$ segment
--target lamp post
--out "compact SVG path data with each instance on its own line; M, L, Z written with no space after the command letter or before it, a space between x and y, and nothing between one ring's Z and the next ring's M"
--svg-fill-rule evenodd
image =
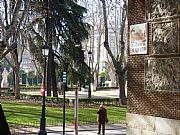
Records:
M45 86L46 82L45 84L46 80L46 57L47 57L49 52L49 48L48 44L45 44L42 49L42 52L45 59L44 72L43 87L41 88L42 100L42 108L40 122L40 130L38 134L39 135L47 135L46 129L44 128L46 128L46 124L45 111L45 94L46 84Z
M66 105L65 107L66 101L65 100L65 96L67 89L67 74L66 70L67 68L67 64L66 60L62 62L64 62L64 69L62 81L63 83L62 87L63 93L63 135L65 135L65 109ZM52 51L54 51L54 55L59 59L59 61L63 60L60 54L58 54L60 53L55 50Z
M92 52L90 51L88 51L89 63L89 71L90 77L89 81L90 79L89 83L88 96L88 98L91 98L91 70L90 65L92 54Z

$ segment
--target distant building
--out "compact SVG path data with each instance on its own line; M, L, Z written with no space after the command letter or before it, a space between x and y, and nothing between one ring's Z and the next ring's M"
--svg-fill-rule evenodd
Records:
M21 64L20 69L25 71L26 73L30 71L35 71L35 67L33 62L32 61L32 56L30 54L28 49L25 49L23 55L23 59Z

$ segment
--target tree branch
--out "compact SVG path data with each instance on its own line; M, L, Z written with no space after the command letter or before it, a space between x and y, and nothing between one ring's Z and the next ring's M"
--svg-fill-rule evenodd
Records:
M17 44L18 43L14 42L1 56L0 59L4 58L7 54L16 48Z
M105 35L104 47L105 47L107 51L110 56L115 67L117 66L117 63L114 56L113 55L110 49L108 41L108 29L107 18L106 5L105 0L99 0L102 2L103 6L103 13L104 21Z

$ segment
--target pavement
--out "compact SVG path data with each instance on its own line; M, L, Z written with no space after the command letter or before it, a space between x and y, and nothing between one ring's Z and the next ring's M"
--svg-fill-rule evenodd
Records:
M113 89L109 90L104 90L92 91L91 93L91 97L94 98L118 98L119 92L119 90L117 89ZM87 98L88 96L88 92L86 91L78 91L78 97L81 98ZM66 94L66 98L73 99L75 98L75 91L67 91ZM33 92L20 92L22 93L34 95L39 95L41 94L40 91L35 91ZM60 95L58 96L63 98L63 95Z
M126 129L125 125L116 124L112 124L112 125L107 124L106 126L105 135L126 135ZM78 135L97 135L98 128L97 130L97 125L85 125L81 126L78 126ZM37 135L39 131L39 127L35 127L31 128L26 128L16 129L16 132L14 129L14 134L23 135L27 134L30 135ZM57 126L55 127L46 127L47 135L62 135L63 133L63 127L61 126ZM65 129L65 135L73 135L75 134L74 129L74 127L72 126L66 126Z

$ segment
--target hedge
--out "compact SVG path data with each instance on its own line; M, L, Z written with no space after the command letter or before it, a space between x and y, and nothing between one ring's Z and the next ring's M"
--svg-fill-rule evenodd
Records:
M113 105L117 106L119 105L118 98L79 98L78 101L79 105L82 106L88 106L104 104L105 105ZM63 98L55 97L46 96L45 99L46 103L54 104L59 105L63 105ZM38 101L42 101L42 96L40 95L34 95L24 94L20 94L20 99L25 100L31 100ZM65 100L66 106L74 106L75 99L71 99L71 100L66 98ZM1 92L1 96L6 97L11 96L15 96L15 93L13 92Z

